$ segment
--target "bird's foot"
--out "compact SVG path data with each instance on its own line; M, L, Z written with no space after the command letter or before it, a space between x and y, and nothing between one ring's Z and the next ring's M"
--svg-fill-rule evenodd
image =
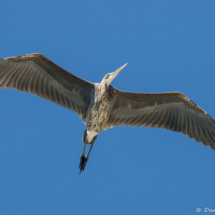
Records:
M79 175L83 170L84 172L84 169L88 160L88 157L85 157L85 155L83 153L80 158L80 162L79 167L80 170Z

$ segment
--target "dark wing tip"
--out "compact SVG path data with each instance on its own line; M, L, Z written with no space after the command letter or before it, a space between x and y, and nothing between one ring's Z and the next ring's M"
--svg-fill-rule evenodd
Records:
M209 145L212 150L215 150L215 146L213 145Z

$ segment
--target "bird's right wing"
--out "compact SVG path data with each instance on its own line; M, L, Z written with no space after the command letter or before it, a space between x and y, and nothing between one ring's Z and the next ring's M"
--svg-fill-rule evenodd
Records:
M203 110L182 94L177 92L169 93L136 93L124 92L114 89L113 101L112 102L113 104L108 123L108 127L121 126L133 126L161 128L165 128L173 131L180 132L193 138L197 141L209 146L213 149L215 149L215 121Z
M7 58L0 60L0 88L14 88L24 92L35 94L39 96L71 110L77 113L82 119L85 122L86 113L90 100L94 93L94 85L68 72L57 65L42 55L40 54L31 54L23 56Z

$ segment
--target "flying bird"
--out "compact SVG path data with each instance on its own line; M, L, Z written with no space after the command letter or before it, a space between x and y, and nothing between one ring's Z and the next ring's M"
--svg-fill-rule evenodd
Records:
M24 56L5 58L0 60L0 88L14 88L24 92L35 94L40 97L55 103L63 107L76 112L86 125L86 128L82 139L84 143L83 150L80 157L79 173L83 171L89 158L89 155L98 134L103 130L117 126L133 126L161 128L165 128L173 131L180 132L215 150L215 121L202 109L185 96L179 92L161 93L141 93L125 92L118 90L110 85L113 80L127 64L126 64L114 72L106 74L100 83L91 83L72 74L60 67L41 54L29 54ZM85 148L86 144L90 144L90 149L85 157Z

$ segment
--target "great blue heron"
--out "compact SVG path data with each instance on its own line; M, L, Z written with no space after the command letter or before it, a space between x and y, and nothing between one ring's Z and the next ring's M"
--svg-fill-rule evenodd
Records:
M26 92L34 94L58 104L75 112L81 117L86 126L83 138L84 145L80 160L80 172L83 171L88 160L90 152L98 134L103 130L117 126L135 126L161 128L165 128L174 131L180 132L194 139L198 142L202 142L205 145L215 149L215 121L202 109L196 105L184 95L178 92L164 93L135 93L119 91L110 85L112 81L126 65L126 64L119 69L112 73L106 74L100 83L91 83L80 78L68 72L40 54L30 54L23 56L7 58L0 60L0 88L14 88ZM84 154L86 144L91 144L90 148L86 156Z

